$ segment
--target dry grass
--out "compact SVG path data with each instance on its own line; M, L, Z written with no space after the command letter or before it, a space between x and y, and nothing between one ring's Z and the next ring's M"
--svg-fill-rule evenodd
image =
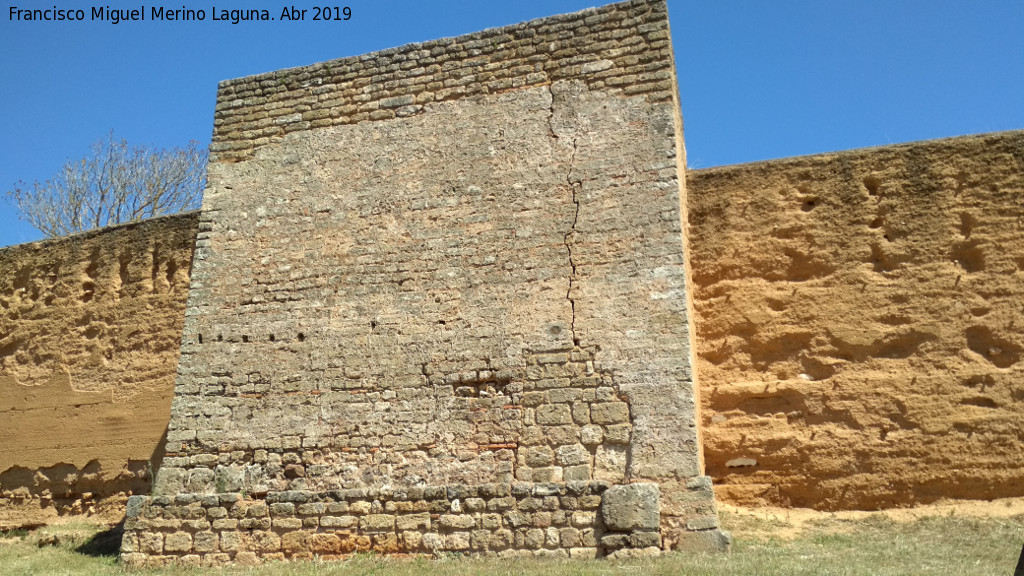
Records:
M80 523L51 527L32 532L0 534L0 575L30 575L207 574L278 576L315 576L333 574L345 576L553 575L577 576L620 575L828 575L856 576L973 574L1007 576L1013 573L1024 539L1024 515L976 517L955 514L897 518L884 514L839 515L821 514L805 515L797 522L778 516L733 510L722 513L724 525L734 534L735 544L732 553L701 555L675 554L652 560L575 562L543 560L392 560L368 555L337 563L278 563L254 567L233 567L220 570L170 569L155 571L129 571L119 566L110 551L113 540L104 541L101 527Z

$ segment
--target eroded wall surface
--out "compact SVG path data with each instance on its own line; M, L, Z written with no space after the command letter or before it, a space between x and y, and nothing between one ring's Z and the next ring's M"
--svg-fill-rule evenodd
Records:
M167 425L181 337L190 263L199 214L190 213L0 249L0 459L0 529L44 524L60 514L100 512L107 497L122 496L147 492L151 482L151 461Z
M1024 495L1024 142L1023 132L1008 132L703 170L688 173L689 227L707 471L723 500L746 505L769 504L827 509L872 509L933 501L939 498L993 498Z
M384 553L547 553L590 557L620 550L722 546L710 486L700 469L689 343L680 204L678 112L665 2L638 1L221 84L208 187L204 200L167 448L153 498L131 504L122 557L131 564L160 564L170 560L213 564L271 558L305 558L371 549Z

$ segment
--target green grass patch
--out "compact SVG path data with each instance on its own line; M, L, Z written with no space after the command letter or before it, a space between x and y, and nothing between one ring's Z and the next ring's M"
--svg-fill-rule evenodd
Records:
M456 575L505 576L609 576L613 575L700 576L786 575L843 576L905 576L963 574L1005 576L1012 574L1024 542L1024 516L1006 518L928 517L909 522L892 520L881 513L857 520L830 518L826 515L807 524L792 538L779 537L789 526L785 521L724 514L723 522L736 538L732 552L725 554L672 554L654 559L622 561L505 560L489 559L395 560L372 555L360 555L348 561L273 563L255 567L230 567L218 570L175 568L159 570L128 570L118 565L110 545L117 535L98 525L77 524L0 534L0 574L43 575L214 574L268 576L452 576Z

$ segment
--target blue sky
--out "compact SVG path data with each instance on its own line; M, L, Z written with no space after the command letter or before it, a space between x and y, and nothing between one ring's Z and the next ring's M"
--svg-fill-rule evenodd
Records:
M1024 128L1024 0L974 0L742 1L668 0L689 162L696 168L966 134ZM178 0L173 5L208 11L204 22L11 22L9 8L49 8L55 1L6 0L0 18L0 193L18 181L47 180L69 158L78 158L111 129L130 142L171 148L194 140L209 143L217 81L494 27L593 6L594 0L520 0L504 2L477 0L309 2L261 2ZM229 24L210 20L211 8L267 7L276 17L284 6L311 9L323 4L351 6L353 15L349 22L281 22ZM0 246L40 239L40 234L18 219L15 209L0 201ZM138 1L71 2L57 7L132 7L157 5Z

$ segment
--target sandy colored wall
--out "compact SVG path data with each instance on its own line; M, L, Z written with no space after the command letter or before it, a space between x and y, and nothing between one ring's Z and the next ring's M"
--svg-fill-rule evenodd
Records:
M770 504L835 509L869 509L927 502L940 498L995 498L1024 494L1024 132L1008 132L695 171L688 174L689 233L694 284L705 459L720 499L746 505Z
M151 481L149 463L160 442L169 418L198 213L193 212L71 236L0 249L0 525L0 529L46 523L58 514L101 512L108 498L147 491Z

